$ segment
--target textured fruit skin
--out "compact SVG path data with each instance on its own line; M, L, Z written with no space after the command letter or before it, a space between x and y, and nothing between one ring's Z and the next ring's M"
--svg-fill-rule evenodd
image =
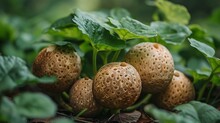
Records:
M171 54L166 47L157 43L145 42L136 45L128 51L128 52L125 56L125 61L135 67L136 69L139 73L141 77L143 89L143 92L148 93L156 93L160 92L166 88L169 84L172 79L173 74L174 70L174 62Z
M141 82L140 76L136 69L131 65L127 63L123 62L113 62L107 64L100 68L96 75L95 75L93 87L93 92L96 99L99 103L105 107L112 109L122 109L127 107L133 104L137 100L140 95L142 87Z
M77 114L81 111L87 108L87 111L83 114L81 115L87 117L91 117L95 116L101 111L102 107L98 104L96 102L94 98L92 88L93 84L93 80L86 77L87 78L82 78L75 82L70 90L70 104L73 109L73 111L76 115Z
M70 88L70 87L76 79L77 80L80 74L81 70L81 60L80 58L72 48L68 47L55 46L53 45L54 46L49 46L41 50L37 57L36 58L33 64L33 72L35 76L41 77L47 75L53 75L57 77L57 82L56 82L52 84L39 84L39 86L43 89L47 91L57 92L61 92L66 90Z
M176 106L181 104L186 103L194 99L195 97L195 91L194 87L192 83L182 72L175 70L174 73L174 75L171 82L165 91L162 92L156 95L155 96L155 100L157 105L162 108L169 110L171 110Z

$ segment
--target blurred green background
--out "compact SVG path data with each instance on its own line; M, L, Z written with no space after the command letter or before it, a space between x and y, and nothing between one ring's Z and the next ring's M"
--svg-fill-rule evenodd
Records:
M153 7L147 6L146 1L148 0L61 0L63 1L57 0L1 0L0 8L1 12L6 14L25 17L26 18L31 18L36 16L40 16L48 19L53 20L66 15L76 8L80 8L80 9L85 10L92 11L90 10L110 9L116 7L122 7L128 9L132 14L136 18L142 20L150 20L150 19L155 8ZM220 7L220 1L218 0L169 0L172 2L186 6L192 16L192 20L203 19L209 17L214 11Z
M152 17L157 10L154 6L146 5L150 0L61 0L63 1L57 0L1 0L0 7L0 54L7 55L14 55L20 57L24 59L29 63L31 63L38 50L42 47L43 44L39 44L33 45L33 43L49 37L42 36L43 31L53 23L56 20L62 17L69 15L74 9L78 8L82 10L88 11L92 11L101 10L103 11L118 7L125 8L131 13L132 17L145 23L149 23L154 20ZM183 5L186 7L191 15L190 25L195 23L200 25L207 30L210 36L212 36L219 47L220 45L220 0L171 0L171 2ZM216 50L218 58L219 51L220 52L218 47Z

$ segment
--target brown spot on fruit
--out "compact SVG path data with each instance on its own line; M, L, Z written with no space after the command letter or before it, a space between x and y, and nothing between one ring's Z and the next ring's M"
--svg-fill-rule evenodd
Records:
M141 92L142 87L141 82L140 76L136 69L131 65L127 63L123 62L114 62L105 65L99 69L99 70L95 76L94 81L93 88L93 92L95 97L98 102L99 103L105 107L112 109L116 109L125 108L133 104L138 98ZM99 77L102 76L102 78Z
M143 92L148 93L157 93L163 91L169 84L172 79L172 78L174 71L174 62L171 54L166 47L157 43L146 42L135 45L133 48L132 47L129 51L125 56L125 61L135 67L136 69L139 73L141 77L143 88Z

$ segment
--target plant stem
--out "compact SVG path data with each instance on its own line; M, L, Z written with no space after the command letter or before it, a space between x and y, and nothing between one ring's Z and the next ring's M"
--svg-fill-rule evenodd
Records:
M202 88L200 89L198 95L197 100L201 100L205 91L206 87L208 84L208 82L204 83L206 84L203 84Z
M68 93L64 91L62 94L63 97L67 100L69 100L70 96L69 98L69 94L66 94Z
M105 52L105 53L101 55L102 60L104 65L108 63L108 57L111 52L109 51Z
M157 36L155 37L154 38L155 42L158 42L158 36Z
M219 67L220 67L219 65L217 68L216 66L215 70L214 68L207 80L205 80L206 82L199 91L199 93L197 99L197 100L201 100L204 94L206 87L211 80L215 73L215 72L218 68ZM211 92L210 91L210 93L211 93Z
M147 103L151 97L153 95L151 94L147 94L142 100L134 105L129 107L124 110L125 111L132 111L136 109L142 105Z
M211 94L215 86L212 82L211 88L208 93L208 95L206 99L206 103L208 103L211 96Z
M118 59L119 53L120 55L121 50L117 50L119 51L116 51L112 59L112 62L114 62Z
M87 110L87 108L84 109L78 113L75 117L79 117L84 114Z
M60 105L65 109L70 112L73 112L73 110L71 106L66 103L63 99L61 95L57 96L56 95L55 99L58 103Z
M97 48L96 50L93 46L93 74L95 75L97 72L97 55L98 53Z

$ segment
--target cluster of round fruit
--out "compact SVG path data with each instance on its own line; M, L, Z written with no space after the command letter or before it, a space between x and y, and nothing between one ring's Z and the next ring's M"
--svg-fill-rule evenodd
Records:
M69 88L70 100L70 104L76 114L85 109L88 111L83 114L85 116L92 117L101 111L102 107L113 109L123 109L128 107L135 103L140 96L141 93L146 94L151 93L155 100L155 104L163 108L170 110L177 105L188 102L194 98L195 92L193 85L185 75L179 71L175 70L172 56L166 47L157 43L145 42L136 45L127 52L123 62L114 62L106 64L99 69L93 79L86 77L80 79L81 68L82 70L81 59L71 47L51 46L43 49L36 58L33 65L33 73L38 76L51 75L55 75L57 78L57 82L52 84L40 84L39 86L47 91L58 92L67 91Z

